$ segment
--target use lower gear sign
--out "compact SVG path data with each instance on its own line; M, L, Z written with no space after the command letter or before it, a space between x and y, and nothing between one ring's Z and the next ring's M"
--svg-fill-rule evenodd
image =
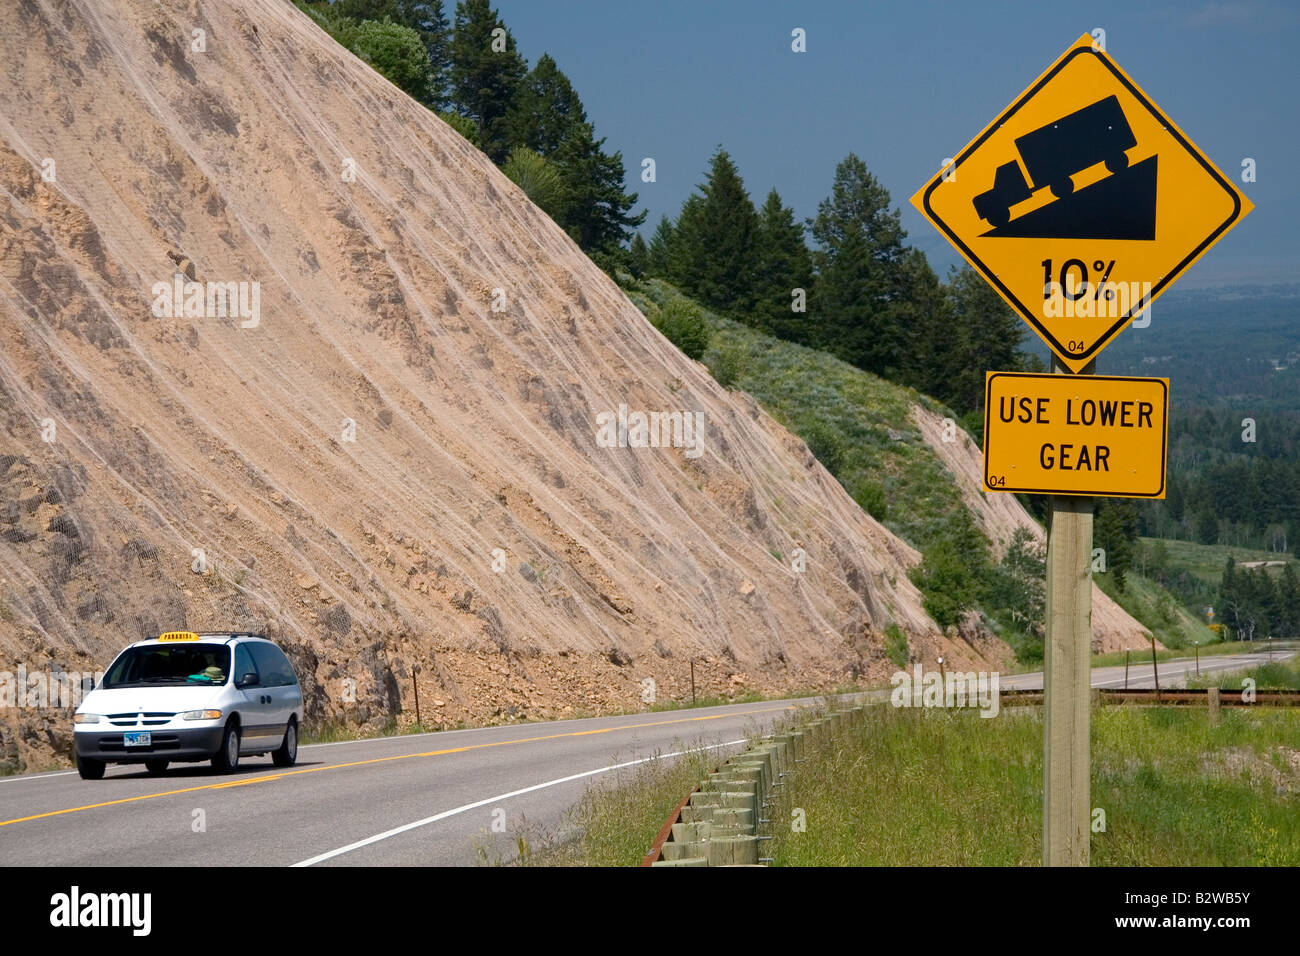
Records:
M1098 354L1254 206L1093 40L1085 33L911 198L912 202L1051 349L1057 375L1091 374ZM1164 498L1168 381L1117 377L1074 380L990 370L986 378L985 490L1050 494L1045 645L1043 862L1047 865L1087 865L1089 857L1089 737L1093 495Z

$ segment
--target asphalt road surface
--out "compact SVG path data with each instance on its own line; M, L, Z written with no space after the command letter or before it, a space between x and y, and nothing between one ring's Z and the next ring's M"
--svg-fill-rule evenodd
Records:
M72 771L0 778L0 865L132 866L259 865L465 865L512 855L514 840L526 820L531 833L563 833L568 826L569 812L589 785L653 757L705 746L720 757L741 748L747 734L814 700L804 699L488 728L301 746L297 767L278 771L267 758L247 758L234 775L218 775L205 764L182 764L155 778L136 766L110 766L103 781L83 781ZM1201 674L1252 667L1269 658L1265 653L1204 657ZM1161 687L1180 686L1195 665L1190 660L1159 662ZM1124 667L1094 669L1093 687L1124 687ZM1150 661L1129 667L1129 687L1153 686ZM1041 687L1041 673L1002 677L1004 689ZM492 829L503 820L504 834Z

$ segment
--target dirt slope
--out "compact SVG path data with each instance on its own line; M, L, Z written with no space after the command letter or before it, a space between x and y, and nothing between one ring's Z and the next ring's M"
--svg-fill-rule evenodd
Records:
M954 477L969 508L981 519L983 529L1000 551L1004 551L1018 527L1028 528L1040 542L1045 537L1042 527L1032 519L1013 494L985 493L982 488L983 452L967 433L957 428L957 441L945 442L943 417L918 405L913 407L913 416L924 438ZM1094 584L1092 588L1092 644L1095 653L1151 646L1150 632Z
M4 69L0 105L0 668L101 668L125 642L175 627L262 629L289 647L304 677L312 717L374 723L397 711L411 720L416 665L425 720L513 719L639 705L647 676L661 699L686 694L689 657L698 656L701 692L798 687L886 674L880 631L897 621L918 656L980 663L1004 647L941 639L905 573L918 555L861 511L805 448L744 396L729 395L660 336L611 282L489 162L432 115L354 59L282 0L154 3L150 0L29 0L0 6ZM623 404L633 410L702 412L706 423L699 457L682 448L601 448L596 417ZM246 283L244 315L171 314L160 290L178 272L198 283ZM0 717L0 759L62 748L66 716L19 708ZM790 569L796 547L807 550L807 572Z

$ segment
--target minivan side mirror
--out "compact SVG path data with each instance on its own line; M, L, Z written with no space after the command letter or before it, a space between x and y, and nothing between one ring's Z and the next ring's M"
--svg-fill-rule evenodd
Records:
M261 683L258 674L254 672L249 672L242 675L236 683L237 687L242 688L252 686L257 686Z

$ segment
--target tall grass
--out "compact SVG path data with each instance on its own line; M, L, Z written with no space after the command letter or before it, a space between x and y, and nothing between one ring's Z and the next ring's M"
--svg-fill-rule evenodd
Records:
M869 709L865 725L807 757L773 806L772 854L777 865L1038 865L1041 858L1042 726L1037 709L1009 709L996 719L983 719L968 711ZM1205 710L1119 707L1095 707L1092 716L1092 806L1104 810L1106 830L1091 834L1092 865L1300 865L1300 831L1295 810L1300 778L1300 714L1282 710L1224 710L1220 725L1210 727ZM806 832L790 831L794 808L803 809Z
M669 815L682 799L723 760L721 749L700 749L708 744L698 741L687 744L675 744L670 752L692 751L677 756L659 755L655 759L596 778L564 822L551 829L526 830L517 836L514 856L509 861L485 847L479 849L480 862L549 866L635 866L641 862Z

